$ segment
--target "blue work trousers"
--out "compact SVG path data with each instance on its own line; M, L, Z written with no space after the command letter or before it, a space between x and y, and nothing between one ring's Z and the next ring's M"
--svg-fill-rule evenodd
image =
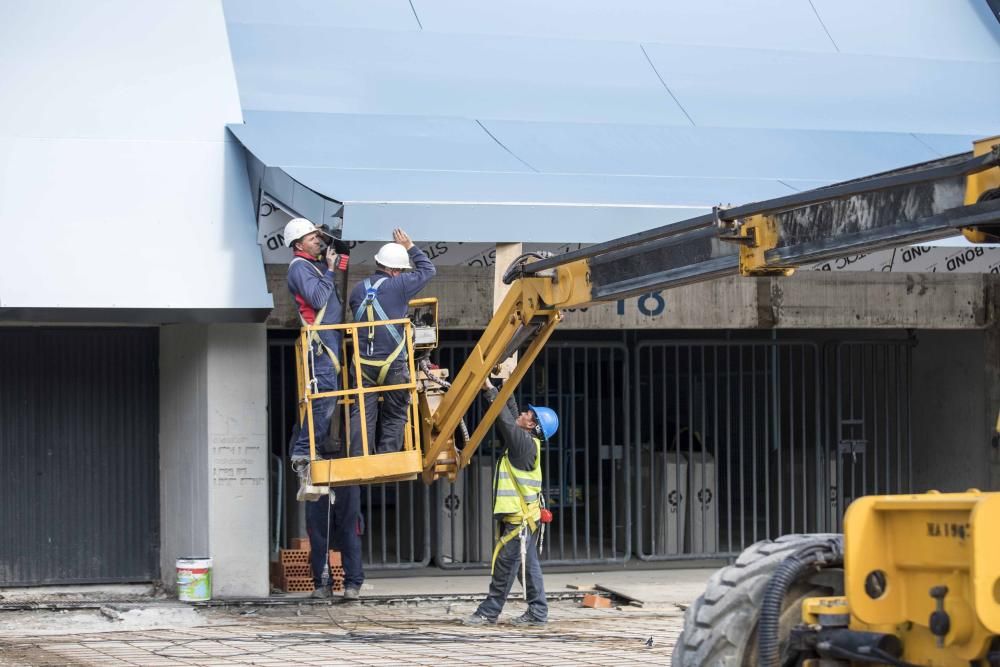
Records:
M396 390L384 392L375 392L364 395L366 429L369 454L401 451L404 443L404 431L406 426L410 400L410 390ZM362 455L361 422L359 404L355 402L351 409L351 456ZM384 386L409 383L409 370L406 360L396 360L391 364L384 381L380 384ZM362 374L364 378L364 387L377 386L372 377L377 377L378 370L365 369ZM357 387L355 378L352 372L352 385Z
M321 458L320 453L327 449L327 442L329 438L331 421L338 399L333 397L312 400L314 434L317 450L317 457ZM334 391L339 388L339 377L328 354L324 351L313 355L317 390L321 392ZM293 444L290 454L291 458L310 457L307 414L300 426L299 433ZM314 344L314 349L319 348Z
M315 585L318 589L322 584L322 576L328 547L340 551L345 575L344 582L345 588L361 588L364 578L361 549L361 536L364 530L364 521L361 513L360 486L332 487L331 492L335 499L332 507L327 496L306 503L306 526L311 548L311 566Z
M515 536L503 546L497 556L487 598L479 606L475 613L493 622L497 620L509 595L515 579L520 579L521 571L521 540ZM545 597L543 577L537 550L537 531L533 533L530 529L526 531L526 562L525 572L528 609L527 613L536 620L546 622L548 614L548 607ZM505 537L511 531L520 531L520 525L503 523Z

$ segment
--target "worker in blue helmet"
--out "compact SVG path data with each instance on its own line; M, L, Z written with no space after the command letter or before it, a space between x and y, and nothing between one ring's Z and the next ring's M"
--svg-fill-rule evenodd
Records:
M516 577L522 579L528 608L524 614L512 620L512 624L522 626L544 625L548 619L548 610L538 552L538 541L545 523L551 515L543 508L541 454L543 443L551 439L559 428L559 421L555 411L545 407L529 405L525 411L519 411L512 396L497 418L496 426L505 448L494 478L494 516L499 526L497 543L493 554L492 577L487 598L482 602L474 613L462 621L467 625L496 624ZM487 400L492 403L499 393L487 378L483 388Z

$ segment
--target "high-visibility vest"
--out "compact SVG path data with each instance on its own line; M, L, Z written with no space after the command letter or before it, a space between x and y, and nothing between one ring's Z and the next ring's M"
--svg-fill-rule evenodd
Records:
M540 496L542 491L541 440L533 437L536 447L536 455L534 467L529 471L518 469L511 464L507 452L502 458L498 468L494 484L495 499L494 504L494 514L504 515L504 521L508 523L530 523L533 529L540 516Z

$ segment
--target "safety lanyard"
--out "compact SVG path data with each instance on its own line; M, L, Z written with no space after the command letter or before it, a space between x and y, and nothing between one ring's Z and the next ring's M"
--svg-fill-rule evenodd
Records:
M341 367L338 356L322 339L315 330L309 330L307 334L307 340L309 344L309 365L312 372L310 383L314 385L314 392L316 391L317 381L315 377L315 361L314 354L318 351L314 348L319 347L318 353L326 352L332 363L335 373L340 373ZM313 325L322 325L329 301L315 314ZM313 263L301 257L295 257L291 262L300 261L306 262L322 279L323 274ZM299 314L300 323L304 327L309 326L300 309Z

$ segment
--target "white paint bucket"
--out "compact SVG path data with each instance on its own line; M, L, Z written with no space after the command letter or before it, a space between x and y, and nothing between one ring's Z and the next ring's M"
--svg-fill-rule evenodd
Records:
M179 601L203 601L210 600L212 595L212 558L179 558L176 562L176 579Z

